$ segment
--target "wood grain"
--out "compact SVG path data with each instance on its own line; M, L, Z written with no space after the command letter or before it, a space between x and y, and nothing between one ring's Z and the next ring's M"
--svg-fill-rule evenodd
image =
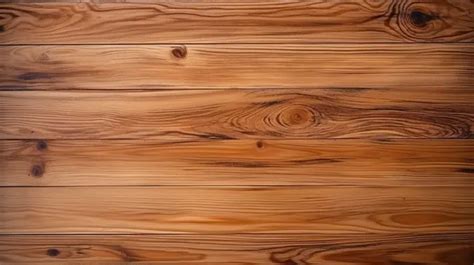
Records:
M2 188L0 195L0 233L4 234L123 233L301 233L321 233L332 234L365 233L371 232L383 234L412 233L473 233L474 211L472 187L403 188L389 187L385 188L292 186L284 187L195 187L86 187L50 188L46 187L22 188Z
M349 265L391 265L396 264L443 265L471 265L474 260L474 243L473 234L426 234L376 235L372 234L362 235L352 234L348 235L302 234L279 234L259 235L232 234L228 235L149 235L127 236L103 235L60 235L56 236L48 235L33 236L29 235L0 235L0 263L5 264L115 264L125 264L141 262L148 264L239 264L243 265L260 264L301 264L316 265L320 264Z
M256 139L361 138L471 138L474 122L473 89L444 88L431 90L361 89L281 90L233 90L219 91L215 90L150 92L119 92L115 93L74 91L6 91L0 92L0 139L140 139L144 138L173 139L222 139L241 138Z
M0 44L53 44L104 43L292 43L349 42L361 43L374 42L472 42L474 38L473 2L462 0L447 0L443 1L429 0L420 1L410 0L366 1L349 0L331 1L318 0L314 1L232 1L156 1L152 4L126 3L107 3L103 4L79 3L4 4L0 6Z
M399 44L319 45L233 45L189 45L185 46L161 45L118 45L28 46L8 46L0 47L0 68L3 72L0 76L0 90L51 89L147 89L248 88L390 88L398 89L402 87L413 90L436 89L441 90L447 87L471 87L474 82L474 44L421 44L403 45Z
M114 185L343 185L366 186L474 186L474 140L442 140L343 140L263 140L183 141L179 142L162 140L109 140L105 141L89 140L50 140L0 141L0 165L1 173L0 186L67 186Z

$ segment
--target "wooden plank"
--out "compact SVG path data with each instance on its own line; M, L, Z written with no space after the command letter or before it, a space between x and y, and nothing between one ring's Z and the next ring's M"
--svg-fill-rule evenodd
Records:
M474 44L422 44L404 45L400 44L318 45L266 45L189 45L185 46L155 45L129 45L31 46L8 46L0 47L0 68L3 72L0 76L0 89L6 90L45 89L145 89L250 88L373 88L442 89L446 87L468 87L472 89L474 65Z
M1 173L0 186L68 186L115 185L326 185L385 186L474 186L474 140L393 140L389 141L347 140L235 140L211 141L121 140L98 141L94 140L50 140L0 141L0 163Z
M410 0L369 1L353 0L325 1L292 1L168 1L160 0L149 4L143 3L46 3L24 4L4 4L0 6L0 44L61 44L94 43L300 43L354 42L358 43L375 42L472 42L474 38L474 20L472 15L474 8L472 1L458 0L447 0L443 1L429 0L420 1Z
M50 188L46 187L22 188L2 188L0 194L0 233L5 234L120 233L314 233L340 234L373 232L391 234L416 232L421 233L473 233L474 211L472 187L446 188L448 187L386 188L290 186L280 187L184 187L72 187Z
M474 124L473 89L442 88L429 90L395 89L331 89L309 90L216 90L149 92L123 92L117 93L77 91L0 91L0 139L134 139L141 138L178 139L218 139L241 138L261 139L296 138L300 139L345 138L471 138Z
M371 234L365 235L341 235L281 234L259 235L231 234L229 235L149 235L127 236L101 235L57 235L24 236L18 235L0 235L0 263L5 264L58 264L129 264L129 262L143 262L147 264L292 264L315 264L376 265L403 264L471 265L474 261L474 234L419 234L384 236Z

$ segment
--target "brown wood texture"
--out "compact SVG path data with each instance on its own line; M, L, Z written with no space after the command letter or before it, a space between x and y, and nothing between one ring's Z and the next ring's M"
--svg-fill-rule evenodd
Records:
M283 0L191 0L165 0L81 1L0 1L0 264L62 264L75 265L183 264L382 265L474 265L474 1L466 0Z
M93 4L81 3L65 3L5 4L0 6L0 43L9 44L143 43L305 43L328 42L472 42L474 38L473 2L468 0L425 0L421 1L409 0L370 1L352 0L325 1L321 0L309 1L237 1L156 1L152 4L124 3Z
M474 186L473 171L474 141L444 140L365 140L349 139L347 140L229 140L213 141L209 140L189 141L143 140L46 140L0 141L0 167L3 176L0 180L0 186L50 186L133 185L341 185L364 186Z
M134 92L34 91L0 91L0 124L0 139L124 139L152 138L167 139L231 139L235 138L262 139L274 139L373 138L471 138L474 118L473 95L471 88L443 88L438 90L376 89L266 90L231 90L223 91L211 90L155 92Z
M389 88L418 90L435 89L441 90L451 87L467 87L472 89L474 63L474 44L354 44L290 45L234 45L112 45L32 46L0 46L0 68L3 72L0 76L0 90L50 89L155 89L244 88L374 88L385 89Z
M74 235L45 235L41 236L21 235L0 235L0 261L5 264L126 264L143 262L147 264L234 264L245 265L268 264L324 264L347 265L391 265L395 264L442 265L471 265L470 261L474 260L473 250L474 246L471 234L448 234L430 234L370 235L351 234L350 237L345 236L318 234L314 235L298 234L240 235L236 234L222 235L138 235L134 236L112 235Z
M410 233L474 233L474 208L472 187L438 187L434 189L430 187L338 187L332 186L316 187L312 186L262 187L225 186L215 187L176 187L70 187L2 188L0 204L2 215L0 226L0 234L21 234L136 233L316 233L330 234L371 233L387 234Z

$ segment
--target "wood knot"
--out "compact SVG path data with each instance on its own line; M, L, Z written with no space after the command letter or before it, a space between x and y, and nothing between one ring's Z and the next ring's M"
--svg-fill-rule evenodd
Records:
M178 47L174 47L171 52L173 56L180 59L185 58L187 54L187 50L185 46L180 46Z
M48 147L48 145L46 141L45 140L41 140L39 141L38 141L36 145L36 149L39 151L43 151L47 149Z
M263 148L264 146L264 145L263 141L260 140L256 142L257 149L258 148Z
M48 62L50 59L46 52L44 53L43 53L38 57L38 61L41 62Z
M296 105L296 106L291 107L284 111L281 116L281 122L285 125L289 127L305 127L311 125L309 124L314 124L315 120L315 116L311 109L305 106L300 106Z
M60 253L61 252L57 249L53 248L47 250L47 255L51 257L55 257L59 255Z
M35 177L39 177L43 176L44 172L44 167L41 165L36 164L38 165L33 165L31 169L31 175Z
M432 15L419 11L412 11L410 15L410 19L413 24L418 27L424 27L434 18Z

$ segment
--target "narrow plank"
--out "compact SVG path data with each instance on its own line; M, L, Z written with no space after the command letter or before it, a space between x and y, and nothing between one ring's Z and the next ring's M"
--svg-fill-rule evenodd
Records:
M58 186L137 185L342 185L365 186L474 186L474 140L381 140L338 140L234 140L212 141L122 140L99 141L95 140L50 140L0 141L0 165L1 173L0 186Z
M355 234L347 235L274 234L260 235L232 234L228 235L150 235L128 236L100 235L57 235L26 236L16 235L0 235L0 263L5 264L58 264L124 264L142 262L149 264L237 264L245 265L260 264L287 264L382 265L403 264L436 265L471 265L474 261L474 234L443 234L377 235L372 234L362 235Z
M3 72L0 76L0 89L6 90L45 89L161 89L233 88L397 88L401 86L411 89L442 89L446 87L472 87L474 66L474 44L422 44L404 45L400 44L318 45L270 45L189 45L185 46L155 45L121 45L25 46L0 46L0 68Z
M290 186L281 187L187 187L85 187L51 188L45 187L23 188L2 188L0 195L0 234L122 233L316 233L339 234L372 232L390 234L405 233L470 233L474 232L474 211L472 187L446 188L448 187L386 188Z
M161 0L149 4L141 3L46 3L24 4L4 4L0 6L0 44L25 44L132 43L280 43L363 42L472 42L474 38L474 20L472 15L474 8L472 1L458 0L447 0L443 1L429 0L420 1L410 0L369 1L351 0L327 1L299 1L295 0L283 1L167 1Z
M173 139L228 139L233 138L264 139L293 138L297 139L346 138L472 138L474 112L472 87L459 89L451 88L418 90L406 89L358 89L282 90L220 90L137 92L112 93L92 91L6 91L0 92L0 139L138 139L146 138Z

